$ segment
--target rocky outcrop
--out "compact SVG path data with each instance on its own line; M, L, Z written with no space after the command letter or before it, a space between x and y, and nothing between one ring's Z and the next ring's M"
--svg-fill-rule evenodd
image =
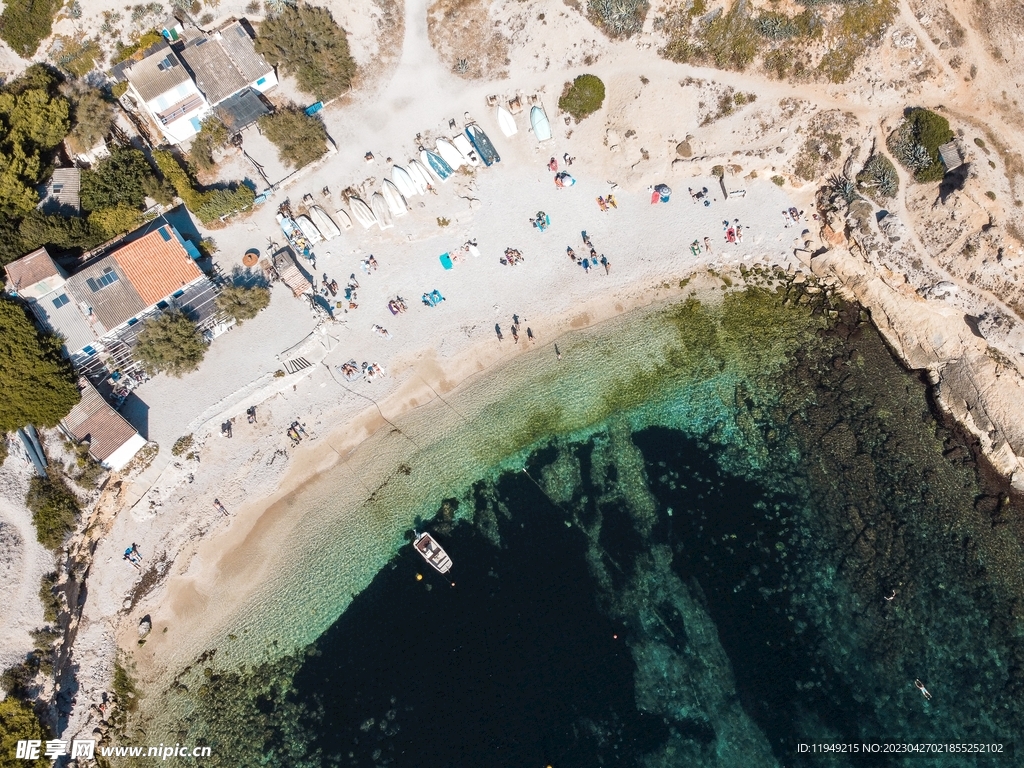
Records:
M875 325L908 367L927 372L938 404L978 438L983 451L998 471L1010 478L1015 488L1024 491L1024 377L1007 355L987 342L972 324L972 318L944 302L922 298L906 281L903 275L867 262L839 244L832 249L820 253L809 260L812 271L819 277L836 280L850 296L870 311Z

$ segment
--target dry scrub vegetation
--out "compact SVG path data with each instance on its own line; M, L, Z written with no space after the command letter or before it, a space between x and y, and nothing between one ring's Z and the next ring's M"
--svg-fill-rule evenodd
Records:
M504 77L509 63L509 41L500 31L501 25L489 16L489 4L481 0L436 0L428 9L428 36L441 61L447 64L455 74L468 79Z

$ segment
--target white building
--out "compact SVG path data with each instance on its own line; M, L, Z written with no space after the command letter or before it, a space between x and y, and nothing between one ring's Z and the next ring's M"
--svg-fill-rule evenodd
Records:
M129 92L141 108L147 111L170 143L177 144L193 138L200 129L202 120L211 114L211 105L201 92L178 56L166 42L153 47L144 58L124 69L124 75L129 85Z
M262 93L276 86L278 81L275 71L255 49L253 40L239 20L232 20L209 35L203 34L189 38L181 50L181 57L190 71L198 87L210 104L214 106L247 88L251 88Z

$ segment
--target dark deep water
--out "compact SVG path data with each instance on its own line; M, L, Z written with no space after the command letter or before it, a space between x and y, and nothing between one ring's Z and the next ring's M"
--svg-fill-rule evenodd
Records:
M454 561L454 588L406 546L308 650L239 673L205 668L195 716L179 732L215 744L215 753L238 760L210 765L365 766L554 766L935 766L1018 765L1013 742L1024 729L1024 517L1019 501L975 459L969 439L934 418L922 382L900 368L859 308L796 302L747 291L714 316L692 302L677 310L679 337L669 365L609 396L609 416L584 435L541 435L525 459L525 467L478 480L443 503L435 518L419 523L437 535ZM824 755L799 751L799 744L952 744L1003 744L1001 754ZM918 678L934 696L927 702L913 683Z

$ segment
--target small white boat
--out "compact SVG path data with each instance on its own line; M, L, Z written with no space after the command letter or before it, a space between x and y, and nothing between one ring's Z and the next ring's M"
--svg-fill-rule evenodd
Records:
M519 131L514 117L508 109L503 106L498 105L496 110L497 120L500 129L506 137L511 137Z
M429 186L432 186L432 178L424 166L418 161L414 159L408 163L408 172L414 183L421 194L426 194Z
M530 115L531 124L536 137L539 142L543 142L552 138L552 130L547 116L543 108L540 105L532 107Z
M340 235L340 229L326 212L326 211L317 205L313 205L309 210L310 218L326 240L330 240Z
M455 147L472 167L478 167L480 164L480 160L473 146L469 140L465 135L460 134L452 138L452 142Z
M437 541L428 533L419 534L414 532L415 536L414 547L427 563L440 573L444 574L448 573L452 566L452 562L450 558Z
M409 198L421 194L407 170L401 166L395 165L392 172L392 179L395 185L404 197Z
M319 230L307 216L299 215L294 220L297 225L304 236L311 245L315 245L324 240L322 233Z
M378 224L381 230L385 230L394 226L393 218L381 193L377 192L372 195L371 200L371 208Z
M366 229L371 228L377 221L376 217L367 203L358 197L353 197L348 201L353 215L360 224Z
M391 180L385 179L382 184L382 195L387 206L391 213L396 217L404 216L408 212L406 201L397 187Z
M352 220L348 212L343 209L338 209L336 212L335 217L342 230L348 230L352 228L353 224Z
M425 149L421 151L421 162L424 168L428 168L433 176L440 182L445 183L454 172L453 168L437 153Z
M453 170L457 170L467 163L467 161L451 142L443 138L437 140L436 145L437 152L441 157Z

